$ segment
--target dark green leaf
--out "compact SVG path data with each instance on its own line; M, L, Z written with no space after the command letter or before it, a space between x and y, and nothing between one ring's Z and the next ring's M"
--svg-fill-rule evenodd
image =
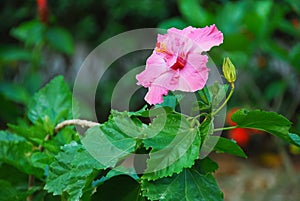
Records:
M233 114L232 117L232 121L233 121L241 128L252 128L265 131L274 135L288 142L290 142L291 141L289 135L288 137L290 126L291 128L291 122L287 119L281 115L278 114L274 112L269 112L258 110L246 111L248 110L242 109Z
M205 110L210 109L211 105L212 98L208 88L206 85L204 88L198 91L198 94L200 99L198 103L199 103L199 109L201 110Z
M110 200L115 201L142 201L147 200L141 196L140 188L140 184L132 178L126 175L120 175L118 176L112 177L112 178L106 181L102 185L98 187L97 191L92 196L92 201L106 201Z
M242 157L247 158L247 156L241 148L237 145L235 141L225 138L221 137L213 136L211 137L219 138L217 143L214 148L215 151L219 153L227 153Z
M194 168L198 170L201 174L214 173L218 168L219 167L218 164L208 157L203 158L205 159L198 160L195 164Z
M0 85L0 94L1 94L10 100L11 100L18 103L26 104L29 99L29 94L23 86L18 85L14 83L8 82L1 82Z
M63 52L61 53L72 54L74 51L74 44L73 39L71 35L68 31L61 27L51 27L47 29L46 36L47 41L51 47L52 47L58 51Z
M49 174L44 188L49 192L51 192L55 195L61 195L65 192L67 192L70 200L78 200L83 194L84 189L91 188L91 183L96 175L97 170L105 168L89 154L83 146L73 142L73 143L66 145L62 147L62 151L55 157L55 161L50 165Z
M167 116L163 115L157 116L147 130L145 130L145 133L148 138L144 139L144 144L147 149L151 147L150 157L147 161L147 167L146 172L143 176L144 179L153 180L164 177L173 175L172 174L181 172L183 168L191 167L194 163L194 161L198 158L200 146L201 141L200 136L198 129L193 127L190 122L186 118L179 114L168 114Z
M200 126L200 130L201 136L203 140L204 141L206 137L207 136L212 134L213 132L214 126L213 122L214 118L210 117L209 117L205 119L206 120L202 122Z
M142 180L142 191L144 196L151 200L176 201L195 201L193 200L202 201L223 201L223 195L218 186L214 178L211 174L203 174L198 170L194 167L189 169L184 169L180 174L175 174L171 177L168 177L153 181Z
M5 46L3 47L4 46L0 47L0 61L3 62L8 62L25 61L30 61L32 58L32 54L30 51L20 47L9 46L7 47Z
M161 22L158 26L160 28L164 29L168 29L174 27L178 29L183 29L188 26L186 22L184 22L181 18L177 17L173 17L173 18L168 19Z
M33 99L30 103L28 107L28 117L34 124L38 121L46 122L47 125L49 125L49 131L52 131L55 125L59 122L68 119L72 119L72 95L67 84L64 80L62 76L58 76L52 80L46 86L39 90L39 92L34 95Z
M26 200L26 198L27 194L18 190L14 187L8 182L4 180L0 180L0 200L3 201L22 201Z

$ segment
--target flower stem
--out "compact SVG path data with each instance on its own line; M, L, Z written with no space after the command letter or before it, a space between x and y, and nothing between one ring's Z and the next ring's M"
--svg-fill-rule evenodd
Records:
M214 129L214 132L221 131L234 129L239 127L237 126L232 126L230 127L226 127L218 128Z
M213 114L210 115L214 116L222 110L223 108L227 103L231 97L234 91L235 85L234 87L234 82L232 82L231 84L230 82L231 89L229 94L226 99L223 103L218 109L211 113Z

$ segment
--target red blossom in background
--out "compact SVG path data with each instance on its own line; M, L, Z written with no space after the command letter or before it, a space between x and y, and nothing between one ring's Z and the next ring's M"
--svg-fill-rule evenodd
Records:
M242 147L246 147L248 144L250 140L252 134L261 134L264 132L255 129L237 128L233 129L228 131L228 137L236 141L238 145ZM231 118L234 113L240 109L238 108L232 108L228 113L226 119L228 125L232 126L236 126L237 124L234 122L233 122Z
M37 9L39 20L43 23L47 23L48 21L48 11L47 0L37 0L37 4L38 8Z

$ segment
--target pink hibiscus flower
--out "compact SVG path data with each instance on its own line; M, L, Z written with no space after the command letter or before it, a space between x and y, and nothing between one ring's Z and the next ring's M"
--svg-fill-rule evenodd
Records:
M145 97L145 100L150 104L157 104L163 102L163 95L167 95L169 90L170 91L178 90L188 92L193 92L202 89L206 83L209 69L205 66L209 58L201 53L210 50L213 46L217 46L223 42L223 34L217 29L215 25L210 25L212 26L201 28L194 28L190 26L182 30L174 28L169 29L167 33L163 35L158 35L156 46L151 56L146 60L146 69L135 77L138 81L137 84L148 88L148 92Z

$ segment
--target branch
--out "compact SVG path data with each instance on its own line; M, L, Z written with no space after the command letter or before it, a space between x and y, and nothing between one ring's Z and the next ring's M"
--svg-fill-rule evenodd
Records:
M57 132L59 131L63 128L67 126L74 125L78 125L82 127L91 127L101 125L98 123L94 122L85 120L77 119L74 119L70 120L66 120L58 124L55 128L55 132Z

